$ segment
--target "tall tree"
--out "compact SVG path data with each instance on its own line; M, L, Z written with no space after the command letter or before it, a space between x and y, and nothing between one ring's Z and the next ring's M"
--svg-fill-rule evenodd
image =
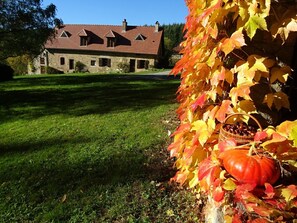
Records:
M61 25L62 21L56 17L56 5L51 4L43 8L42 5L42 0L0 0L0 62L9 57L17 56L26 54L31 55L38 55L40 52L46 40L55 34L55 26Z

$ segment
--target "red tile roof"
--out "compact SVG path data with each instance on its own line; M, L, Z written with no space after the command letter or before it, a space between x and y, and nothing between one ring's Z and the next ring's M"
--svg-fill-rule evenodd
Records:
M126 32L122 32L122 26L102 25L78 25L70 24L68 25L63 25L63 27L59 29L57 34L55 38L47 42L45 46L46 49L58 49L85 50L97 51L129 53L144 54L157 55L162 42L163 30L155 32L155 26L127 26ZM87 46L80 46L80 39L82 36L86 36L90 37L90 41ZM107 38L111 37L116 37L116 43L115 47L107 47ZM68 37L63 37L61 35L63 32L67 33ZM136 38L141 34L142 37L143 35L143 39Z

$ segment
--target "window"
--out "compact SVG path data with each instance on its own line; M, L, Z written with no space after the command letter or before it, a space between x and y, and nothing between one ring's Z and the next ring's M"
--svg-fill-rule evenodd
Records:
M91 60L91 66L96 66L96 60Z
M45 58L44 57L40 57L40 63L41 65L45 65Z
M80 38L80 46L87 46L88 44L88 37L84 36L83 36L81 37Z
M66 58L62 57L60 59L60 65L65 65L65 59Z
M100 58L99 61L99 66L102 67L111 67L111 59L107 58Z
M137 68L140 69L148 69L149 67L149 61L147 60L138 60L137 63Z
M107 38L107 47L115 47L115 38Z

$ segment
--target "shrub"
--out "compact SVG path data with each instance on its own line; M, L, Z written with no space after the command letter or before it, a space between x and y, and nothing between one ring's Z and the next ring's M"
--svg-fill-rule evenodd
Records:
M118 64L118 69L119 69L121 73L129 73L130 71L130 65L127 63L122 62Z
M55 68L49 66L47 67L46 68L46 73L49 74L61 74L64 72L62 71L61 71Z
M9 65L3 64L0 63L0 81L5 81L12 80L13 78L14 71Z
M28 69L29 57L27 55L24 55L20 56L7 58L7 62L11 67L14 71L14 75L24 75L28 73Z
M87 72L88 71L86 65L83 63L79 61L77 61L75 65L75 72Z

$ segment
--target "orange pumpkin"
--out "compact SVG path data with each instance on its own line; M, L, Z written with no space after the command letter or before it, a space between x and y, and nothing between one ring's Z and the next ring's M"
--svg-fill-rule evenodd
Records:
M258 186L262 186L266 183L274 184L278 180L280 176L281 171L280 170L280 166L275 159L262 155L257 154L253 155L249 155L249 150L241 149L230 149L232 150L227 150L223 152L220 156L224 167L228 173L241 183L254 184Z

